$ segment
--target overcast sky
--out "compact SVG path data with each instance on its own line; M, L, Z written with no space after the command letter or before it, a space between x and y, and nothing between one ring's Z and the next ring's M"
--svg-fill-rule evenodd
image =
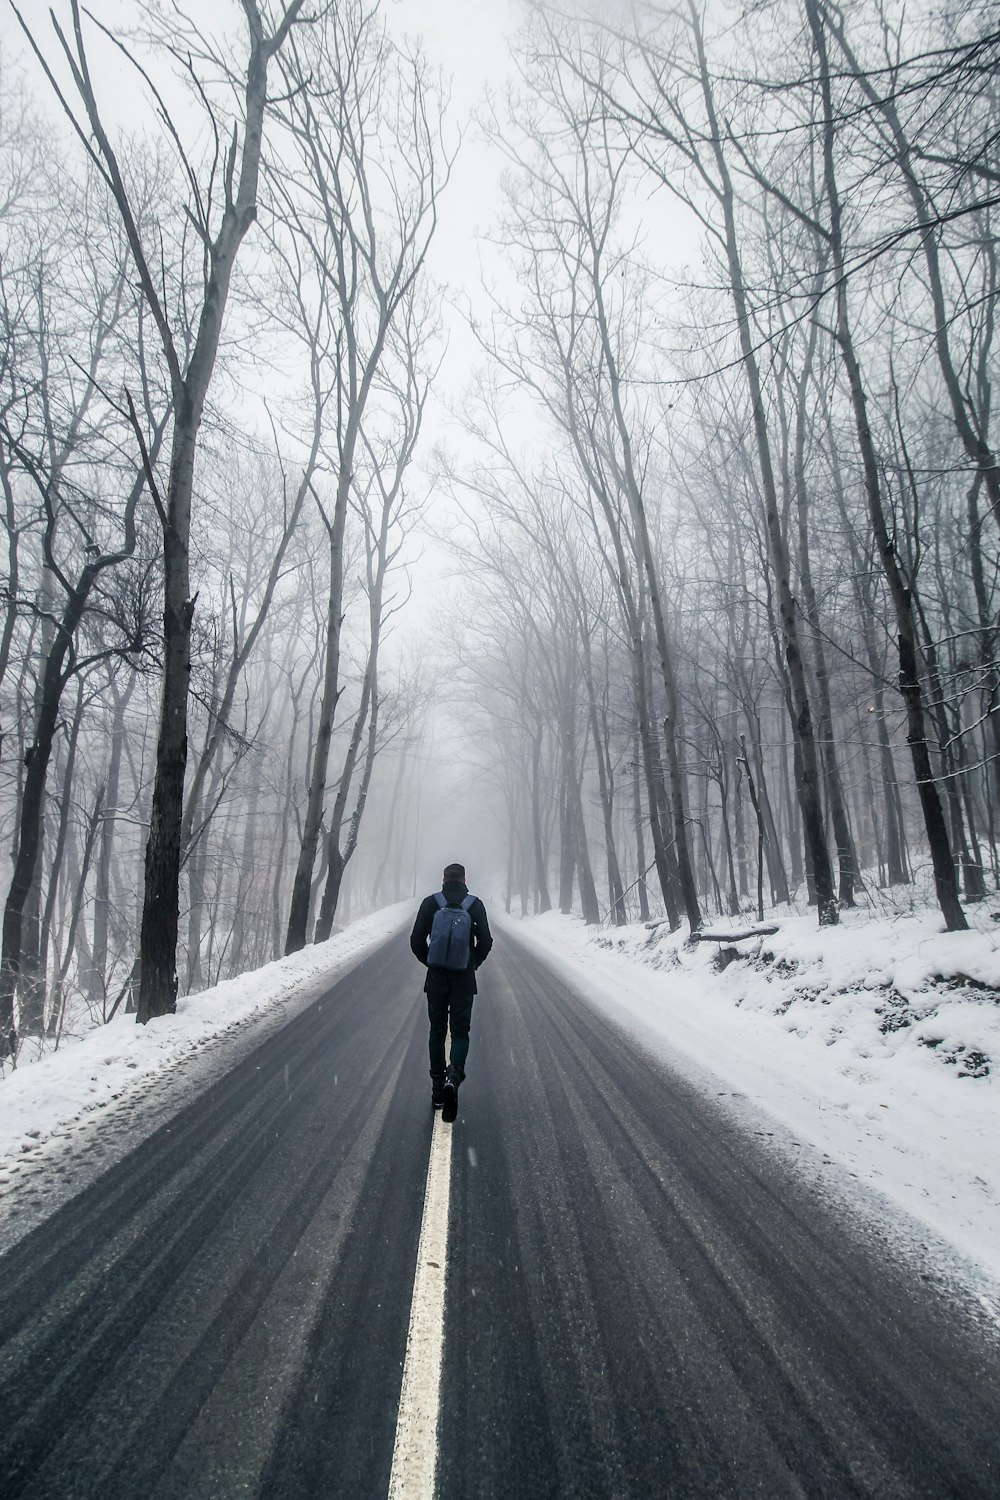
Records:
M499 208L499 177L503 164L483 140L472 119L491 90L502 93L512 71L508 40L519 24L524 9L518 0L382 0L382 14L394 35L420 41L427 58L450 88L449 135L464 138L451 180L439 203L439 225L428 263L434 278L448 287L447 327L449 347L425 430L422 458L446 435L445 403L458 401L478 352L460 311L481 294L479 232L490 228ZM132 67L101 38L96 26L85 22L88 53L104 117L125 128L156 129L143 93ZM60 110L28 49L8 0L0 0L0 45L26 77L42 112L58 120ZM15 0L49 58L58 61L58 46L48 18L50 6L67 32L71 26L70 0ZM87 9L108 27L120 28L141 14L141 0L88 0ZM240 27L238 0L210 0L209 18L228 29ZM201 19L204 0L179 0L180 8ZM165 68L156 69L157 85L164 88ZM181 86L177 85L178 106L183 109ZM165 91L170 100L172 87L168 80Z

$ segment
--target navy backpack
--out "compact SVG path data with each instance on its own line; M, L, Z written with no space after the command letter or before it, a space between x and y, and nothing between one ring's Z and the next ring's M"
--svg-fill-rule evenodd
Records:
M442 892L434 894L438 907L432 922L427 958L428 966L457 971L465 970L468 966L471 952L471 924L470 909L476 898L473 894L466 895L460 906L449 906Z

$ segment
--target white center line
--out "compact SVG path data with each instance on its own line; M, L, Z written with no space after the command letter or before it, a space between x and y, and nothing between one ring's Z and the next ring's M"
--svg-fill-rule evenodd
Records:
M437 1112L434 1119L401 1392L388 1495L390 1500L434 1500L438 1450L438 1426L443 1345L452 1129Z

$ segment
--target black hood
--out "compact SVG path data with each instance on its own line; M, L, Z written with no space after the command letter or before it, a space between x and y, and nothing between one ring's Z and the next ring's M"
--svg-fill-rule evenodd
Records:
M460 904L469 893L468 887L464 881L454 880L446 880L442 886L442 893L449 904Z

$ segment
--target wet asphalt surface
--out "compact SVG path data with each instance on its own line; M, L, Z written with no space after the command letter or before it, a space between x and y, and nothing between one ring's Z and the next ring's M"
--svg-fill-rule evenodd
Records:
M849 1221L819 1189L678 1075L640 1053L502 928L473 1013L472 1048L454 1139L438 1493L447 1500L519 1497L1000 1497L1000 1351L961 1310ZM367 959L0 1259L0 1495L103 1500L173 1497L384 1497L387 1493L431 1128L421 983L403 934Z

